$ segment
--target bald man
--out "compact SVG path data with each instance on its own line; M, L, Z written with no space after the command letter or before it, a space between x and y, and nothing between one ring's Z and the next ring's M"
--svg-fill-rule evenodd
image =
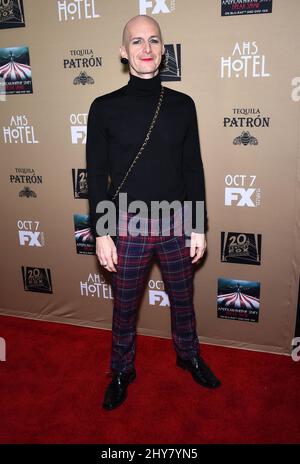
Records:
M112 379L105 392L102 408L110 410L120 406L127 397L127 386L136 379L135 361L137 311L151 261L154 256L158 259L165 287L170 300L172 337L177 359L177 366L189 371L196 382L205 387L217 388L220 382L199 355L199 345L193 301L193 271L205 252L207 223L203 166L201 156L195 103L192 98L185 94L162 86L159 73L159 69L165 49L159 24L150 16L139 15L130 19L124 27L122 43L120 49L121 61L128 63L130 78L126 86L95 99L90 107L87 132L87 168L91 229L96 239L96 254L101 265L111 273L114 298L112 329L112 350L110 364ZM136 236L128 232L130 222L134 214L121 208L119 192L115 204L119 213L116 235L105 233L99 225L105 214L96 210L97 205L111 200L122 182L132 161L142 144L154 115L160 103L156 121L146 146L122 187L122 193L126 193L128 203L139 200L150 208L155 201L181 205L173 211L169 219L170 228L166 236L164 218L154 218L147 214L141 217L140 228L143 232ZM176 225L186 214L191 213L192 229L190 235L183 233L179 235L175 233ZM199 211L197 205L204 204L202 221L198 222ZM153 235L149 232L155 226L159 232ZM193 206L186 210L185 201ZM190 246L185 245L187 236L190 240ZM112 180L108 186L108 177Z

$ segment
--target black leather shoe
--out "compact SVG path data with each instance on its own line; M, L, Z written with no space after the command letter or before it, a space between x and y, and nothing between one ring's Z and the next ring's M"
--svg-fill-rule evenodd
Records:
M136 377L136 372L133 367L133 370L128 372L111 372L112 377L112 381L108 386L105 393L104 400L102 405L104 409L112 410L122 404L127 397L127 388L129 384L133 382Z
M198 355L188 360L184 360L177 355L177 365L182 368L188 370L192 375L195 381L205 387L210 388L214 388L218 387L222 384L213 373L209 367L205 364L202 358Z

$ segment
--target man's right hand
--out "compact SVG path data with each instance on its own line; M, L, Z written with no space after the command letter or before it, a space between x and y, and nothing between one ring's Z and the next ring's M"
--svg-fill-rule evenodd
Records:
M115 264L117 264L117 252L115 244L111 237L108 235L96 237L96 254L99 260L101 265L107 270L111 272L116 272Z

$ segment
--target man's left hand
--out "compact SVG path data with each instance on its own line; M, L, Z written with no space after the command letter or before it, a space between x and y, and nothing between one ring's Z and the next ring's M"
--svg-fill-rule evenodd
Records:
M191 241L190 252L190 256L193 257L192 263L197 263L203 256L206 249L207 244L206 243L206 239L205 234L195 233L196 232L191 232Z

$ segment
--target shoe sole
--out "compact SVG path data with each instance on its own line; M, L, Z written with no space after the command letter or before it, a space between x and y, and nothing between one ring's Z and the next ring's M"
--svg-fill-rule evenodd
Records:
M121 401L120 401L112 406L108 406L103 403L102 406L104 409L108 410L112 410L116 408L122 404L127 398L127 389L126 387L126 392L124 396ZM129 378L128 380L128 384L130 384L135 380L136 376L136 372L133 372Z
M182 362L178 359L176 363L177 365L178 366L184 370L188 370L191 374L196 383L197 383L202 386L209 389L213 389L217 388L221 386L221 382L218 384L214 386L210 386L206 384L200 382L199 379L184 365L180 363Z

